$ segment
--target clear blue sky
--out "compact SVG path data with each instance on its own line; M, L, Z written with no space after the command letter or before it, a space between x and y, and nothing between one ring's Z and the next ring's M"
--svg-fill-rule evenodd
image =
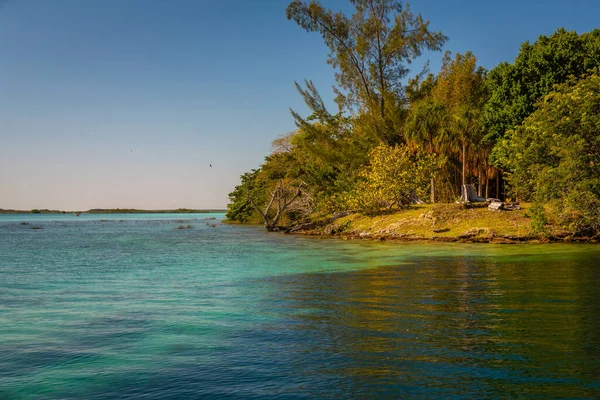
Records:
M326 51L318 35L305 32L284 16L287 0L0 0L0 208L49 208L73 210L100 207L167 208L222 208L241 173L257 167L269 152L272 139L295 128L288 107L305 110L292 82L313 79L326 99L330 97L333 73L326 61ZM523 40L534 41L541 34L550 34L561 26L581 33L600 27L600 2L593 0L450 1L417 0L410 5L450 38L445 49L461 52L472 49L483 66L490 69L500 61L513 61ZM347 0L322 0L323 4L335 9L349 9ZM441 53L430 54L432 71L438 70Z

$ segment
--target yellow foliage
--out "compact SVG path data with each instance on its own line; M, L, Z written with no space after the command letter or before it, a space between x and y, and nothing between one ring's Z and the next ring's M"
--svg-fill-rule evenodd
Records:
M440 165L440 158L435 155L413 155L406 146L390 146L382 145L373 149L369 155L370 165L361 171L359 175L362 179L357 186L350 202L353 208L363 211L375 212L385 208L390 209L394 207L405 207L418 198L425 198L431 179Z

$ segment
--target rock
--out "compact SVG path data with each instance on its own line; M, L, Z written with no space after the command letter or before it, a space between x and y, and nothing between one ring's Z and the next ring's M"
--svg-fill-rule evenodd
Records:
M496 237L492 239L491 243L498 244L513 244L518 243L514 241L506 238L500 237Z
M437 237L436 236L432 237L433 240L441 242L455 242L459 239L452 237Z
M504 209L505 205L503 202L498 202L494 201L489 204L488 209L494 211L499 211Z
M334 235L342 230L341 227L341 225L337 224L330 224L325 227L323 232L328 235Z
M313 229L317 227L317 224L313 222L308 222L310 223L306 223L293 226L286 230L285 233L292 233L304 230Z
M331 221L335 221L335 220L352 214L356 212L355 211L349 210L347 211L345 211L334 213L330 218Z
M518 242L522 242L527 241L531 238L527 236L518 236L508 235L504 235L503 238L513 241Z

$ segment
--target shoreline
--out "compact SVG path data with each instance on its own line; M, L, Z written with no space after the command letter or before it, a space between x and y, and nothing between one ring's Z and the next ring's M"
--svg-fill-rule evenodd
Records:
M280 232L299 235L323 237L335 237L345 240L360 240L410 242L484 243L501 244L536 243L600 243L600 232L586 236L576 236L561 229L552 216L542 232L533 229L528 211L531 205L527 203L521 204L517 209L499 211L489 210L487 204L475 203L469 204L439 203L415 205L405 209L391 211L374 215L368 215L352 212L344 212L328 216L316 216L307 222L287 228L281 227Z
M559 237L536 237L514 236L502 236L480 237L475 236L466 238L452 237L428 237L408 235L374 235L364 232L357 234L346 234L340 233L332 234L328 234L318 231L312 231L309 230L284 233L292 235L323 238L334 238L345 241L352 240L381 241L394 242L437 243L472 243L495 244L540 244L563 243L585 243L596 244L600 243L600 237L575 237L571 236Z
M0 215L4 214L7 215L28 215L43 214L47 215L52 214L181 214L188 213L186 214L195 213L225 213L227 209L185 209L163 210L153 210L131 209L92 209L85 211L69 211L44 209L24 210L4 209L0 209Z

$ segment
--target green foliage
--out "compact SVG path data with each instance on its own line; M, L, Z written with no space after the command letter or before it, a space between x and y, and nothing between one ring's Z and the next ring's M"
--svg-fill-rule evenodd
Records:
M549 204L559 216L561 225L576 235L600 229L600 76L594 73L578 81L574 79L557 87L557 91L546 96L538 105L538 109L519 127L513 131L509 131L506 138L500 144L504 156L500 161L504 167L511 172L507 178L511 186L511 192L522 199L535 199L542 204Z
M412 155L406 146L391 146L381 145L372 150L369 155L370 165L363 170L360 175L362 179L358 184L350 201L354 208L364 212L377 212L383 209L390 209L395 206L400 207L406 207L416 200L427 196L430 180L440 165L440 158L433 154L426 154Z
M335 77L339 87L335 89L340 109L359 111L363 113L367 122L383 142L390 144L403 140L398 135L399 127L395 126L398 119L394 114L401 113L404 100L403 80L408 76L410 62L420 56L424 50L439 50L447 38L439 32L429 31L429 22L424 20L420 14L414 15L407 4L394 0L351 0L356 12L351 16L324 8L318 1L313 0L309 3L298 0L293 0L287 8L287 16L308 32L319 32L330 51L328 61L336 71Z
M548 236L548 230L547 226L549 222L548 218L543 205L539 203L535 203L528 211L528 215L531 219L531 227L533 233L539 236Z
M445 137L440 141L446 145L445 151L460 154L462 166L462 185L467 183L467 174L470 164L469 154L481 151L481 141L483 134L480 121L483 108L487 95L485 84L487 71L481 67L477 67L477 59L470 51L463 55L458 52L453 59L448 52L444 58L442 68L437 78L437 82L432 91L433 101L444 106L448 115L446 122Z
M423 80L419 78L410 81L407 92L408 96L411 101L410 108L404 127L408 144L429 153L444 155L448 161L442 169L438 186L443 183L442 187L448 184L457 188L471 176L473 171L479 175L488 168L486 162L488 149L482 142L481 115L487 95L485 83L487 70L477 66L477 59L471 52L451 56L449 52L445 54L442 67L437 77L430 75ZM435 189L432 193L432 201L436 197L449 201L453 191L443 190L443 196L435 196ZM455 180L462 174L462 182Z
M250 172L244 173L241 177L241 184L235 187L234 191L229 194L229 202L227 206L226 220L231 222L233 221L243 223L257 223L261 222L261 217L249 200L249 195L260 205L264 204L265 193L265 181L260 179L261 169L255 169Z
M286 135L285 139L281 138L274 145L281 153L285 154L288 177L300 179L307 185L308 192L312 195L313 204L318 211L336 211L347 206L342 195L353 187L356 181L358 172L368 161L368 153L378 142L376 137L362 128L363 124L360 116L349 118L340 113L333 115L327 111L317 90L311 82L307 80L305 89L295 84L312 113L306 120L292 110L298 130L290 134Z
M566 82L570 76L580 77L592 69L600 66L600 29L579 35L575 31L569 32L561 28L550 36L540 36L534 44L527 42L523 43L519 54L513 64L502 63L490 71L488 78L488 86L491 96L485 107L485 115L483 121L486 133L485 140L490 143L495 143L503 137L506 131L516 128L534 111L535 104L553 89L554 85Z
M42 212L38 209L32 209L30 213L33 214L39 214Z
M581 35L561 29L549 37L541 36L534 44L524 43L514 64L502 63L489 72L479 66L473 53L445 55L440 73L426 75L424 70L405 84L411 62L427 50L439 50L447 38L442 33L430 31L428 22L397 0L349 0L355 10L351 16L324 8L318 1L293 0L287 8L287 17L309 32L319 32L329 50L328 62L335 70L338 113L330 113L311 80L295 85L310 111L306 117L291 110L297 129L273 141L273 150L259 169L243 175L240 183L230 195L227 220L240 222L303 221L313 216L351 209L372 212L393 208L404 208L417 199L452 201L459 196L461 184L478 182L480 195L491 186L490 178L499 186L498 171L489 164L506 171L511 194L521 200L532 199L537 204L529 211L533 230L540 235L550 234L547 224L556 222L574 234L587 234L600 229L600 77L587 74L600 65L600 29ZM555 84L562 84L552 93Z

